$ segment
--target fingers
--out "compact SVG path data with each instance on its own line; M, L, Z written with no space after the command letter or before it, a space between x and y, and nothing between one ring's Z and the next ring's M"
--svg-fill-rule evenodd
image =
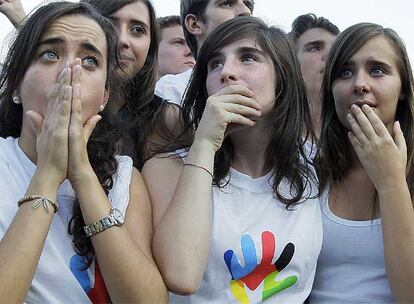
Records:
M230 85L223 88L215 94L213 95L217 96L233 94L237 94L246 96L247 97L252 97L254 96L254 92L247 87L242 85Z
M258 110L254 108L248 106L236 104L228 103L230 104L224 104L223 107L227 112L229 112L242 115L245 116L252 117L250 118L254 119L254 117L259 117L261 116L261 112Z
M403 133L401 129L400 123L398 121L394 123L393 129L393 133L394 141L396 145L398 148L398 150L406 155L407 151L406 142Z
M375 112L371 107L367 105L363 105L362 107L362 111L366 116L371 124L372 127L375 133L379 136L384 136L389 134L389 133L384 124Z
M375 137L376 133L370 121L365 114L361 109L361 108L356 105L351 105L351 114L347 114L347 118L352 130L360 142L362 143L366 141L366 139L370 139Z

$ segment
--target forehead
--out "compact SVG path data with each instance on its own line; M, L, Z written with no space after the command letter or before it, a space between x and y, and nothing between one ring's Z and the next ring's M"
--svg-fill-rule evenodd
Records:
M365 60L372 59L376 60L383 61L390 64L396 65L397 61L397 54L394 46L389 40L389 39L383 36L379 36L372 38L365 42L362 46L351 58L351 60Z
M115 17L121 21L128 22L134 20L136 20L146 24L148 26L150 26L150 18L149 11L147 6L144 2L140 1L136 1L122 7L110 16Z
M184 38L183 30L181 25L173 25L162 29L161 34L162 34L162 38L168 38L177 37Z
M52 38L59 38L66 42L77 43L86 42L90 43L99 48L101 52L106 53L106 36L99 24L87 17L82 15L70 15L58 18L50 24L50 25L44 32L41 37L41 41Z
M215 53L218 54L230 54L239 52L240 50L247 49L253 50L255 49L263 53L266 57L270 57L264 51L254 38L244 38L239 40L231 42L223 47L218 49Z
M326 30L322 28L313 28L306 31L301 35L299 37L297 41L298 46L302 46L310 42L318 41L322 41L326 43L331 43L335 40L336 36L327 30Z

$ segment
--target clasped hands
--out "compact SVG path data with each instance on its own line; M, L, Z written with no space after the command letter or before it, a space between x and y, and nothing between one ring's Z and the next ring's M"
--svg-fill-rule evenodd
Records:
M87 143L96 125L101 118L99 115L93 115L87 119L84 124L82 120L81 72L82 74L81 60L78 58L71 63L67 63L48 97L47 107L43 116L35 111L28 111L25 113L36 136L37 167L41 170L45 170L52 181L60 185L67 178L71 181L72 185L81 182L82 178L91 174L93 170L90 164L87 151Z

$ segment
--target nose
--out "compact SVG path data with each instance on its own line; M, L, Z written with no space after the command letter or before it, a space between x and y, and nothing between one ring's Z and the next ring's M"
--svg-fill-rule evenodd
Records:
M247 6L242 0L238 6L237 16L251 16L252 14L252 13L248 6Z
M362 72L356 72L354 83L354 93L357 93L355 94L360 95L368 93L370 90L369 80L368 75L365 74L367 73L360 71Z
M190 49L186 43L185 46L184 51L185 57L192 57L192 54Z
M129 48L130 48L130 43L128 35L128 31L125 29L122 28L118 30L119 40L120 49Z
M226 61L223 66L221 70L220 77L221 83L225 85L233 84L237 83L238 79L236 68L232 62L228 61Z

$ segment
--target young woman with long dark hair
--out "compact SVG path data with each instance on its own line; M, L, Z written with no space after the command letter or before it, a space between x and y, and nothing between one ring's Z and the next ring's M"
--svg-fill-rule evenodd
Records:
M108 99L112 92L111 80L116 79L117 35L111 22L96 12L90 5L82 3L56 2L39 8L22 26L7 56L0 80L0 183L2 187L0 209L0 302L137 302L161 302L166 300L166 290L159 272L152 258L151 247L152 232L151 211L148 194L140 174L133 167L130 157L116 155L116 144L121 134L112 115L113 100Z

